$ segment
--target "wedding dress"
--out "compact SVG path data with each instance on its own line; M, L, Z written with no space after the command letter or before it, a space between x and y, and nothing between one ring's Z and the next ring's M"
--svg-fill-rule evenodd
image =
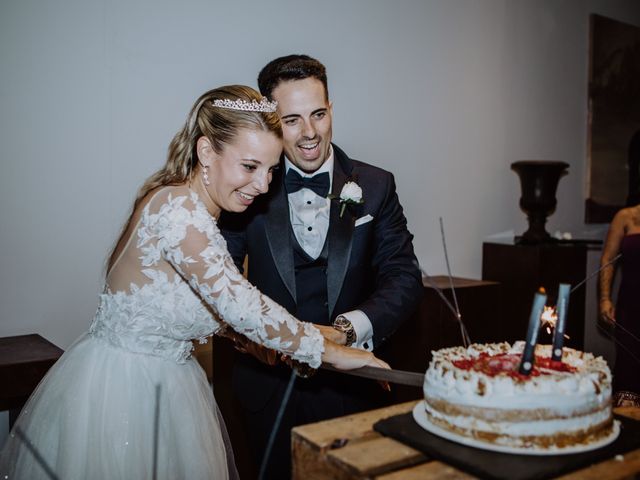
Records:
M52 368L29 399L15 425L0 456L0 479L220 479L229 478L235 471L223 423L204 372L191 356L192 340L203 338L229 327L258 343L285 353L294 359L316 368L320 365L324 341L317 329L296 319L246 281L237 270L215 222L195 193L184 186L171 186L158 190L132 220L129 238L107 276L104 293L100 297L98 310L88 332L75 342Z

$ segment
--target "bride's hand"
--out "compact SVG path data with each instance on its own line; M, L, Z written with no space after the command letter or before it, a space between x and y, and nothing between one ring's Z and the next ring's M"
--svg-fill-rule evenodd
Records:
M341 370L349 370L367 366L375 367L379 368L390 369L390 366L384 361L379 359L372 353L364 350L342 346L325 339L325 351L322 358L323 362L328 363Z
M345 347L334 343L325 339L325 350L322 357L323 361L330 364L337 369L344 370L349 370L368 366L386 369L390 369L390 366L385 362L377 358L373 353L363 350L349 347ZM391 390L389 383L385 381L379 381L379 383L384 390L389 391Z
M344 332L339 331L331 326L322 325L318 324L313 325L318 329L325 339L340 345L345 345L346 341L346 336Z

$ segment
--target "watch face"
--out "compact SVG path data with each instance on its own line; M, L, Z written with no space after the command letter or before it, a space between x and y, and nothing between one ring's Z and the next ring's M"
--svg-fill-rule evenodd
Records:
M334 324L339 326L346 327L350 326L350 322L346 318L342 316L338 316L335 321Z

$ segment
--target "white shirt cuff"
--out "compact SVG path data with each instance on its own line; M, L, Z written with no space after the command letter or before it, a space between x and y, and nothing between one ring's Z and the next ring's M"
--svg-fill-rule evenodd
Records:
M356 342L352 345L353 347L363 349L367 351L373 351L373 328L371 322L365 313L359 310L355 310L340 314L348 319L353 326L356 334Z

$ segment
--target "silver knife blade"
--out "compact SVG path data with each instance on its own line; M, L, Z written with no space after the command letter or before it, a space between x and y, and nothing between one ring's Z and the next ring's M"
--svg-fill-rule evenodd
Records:
M349 370L344 370L338 369L328 364L322 364L321 368L345 374L381 381L385 381L396 384L419 387L422 388L424 381L424 373L411 372L402 370L386 369L368 366Z

